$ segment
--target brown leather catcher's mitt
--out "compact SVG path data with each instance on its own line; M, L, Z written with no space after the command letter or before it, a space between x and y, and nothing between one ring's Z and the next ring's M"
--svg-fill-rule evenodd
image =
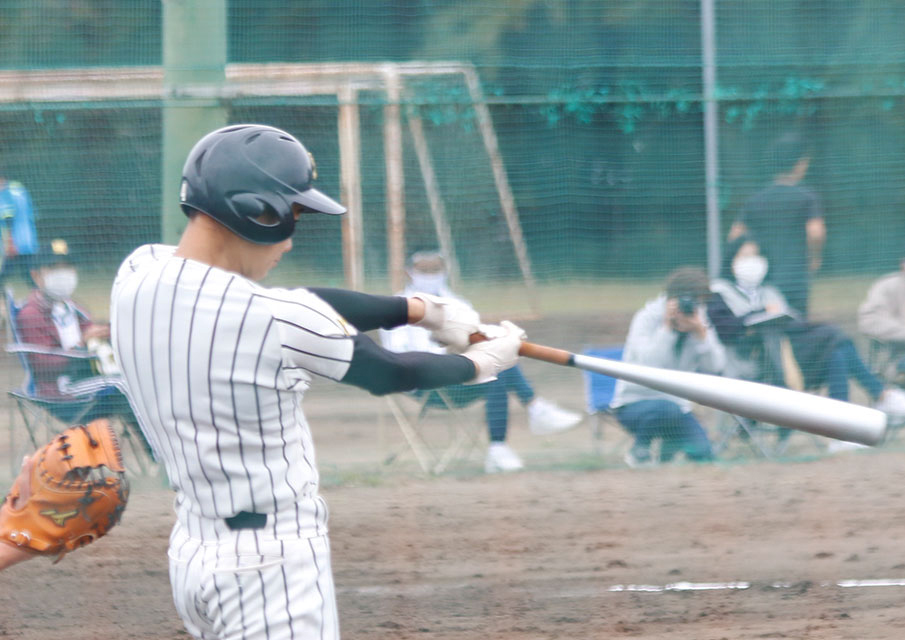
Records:
M57 561L68 552L85 545L106 534L119 520L127 502L129 489L118 441L108 421L101 418L88 424L69 427L27 460L0 508L0 541L43 555L57 555Z

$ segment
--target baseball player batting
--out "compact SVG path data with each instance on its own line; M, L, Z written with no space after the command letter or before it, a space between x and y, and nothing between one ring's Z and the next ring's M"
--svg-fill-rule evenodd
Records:
M497 338L470 346L469 335L478 330L479 317L469 306L420 293L410 297L373 296L344 290L313 288L268 288L257 284L292 246L292 234L303 213L343 214L346 208L311 186L317 174L313 158L296 138L282 130L260 125L234 125L209 133L191 149L184 168L179 200L189 222L177 246L145 245L135 250L121 265L114 283L111 306L113 344L137 416L176 493L176 519L169 546L170 575L175 605L188 631L196 638L337 638L339 634L327 530L327 507L318 492L318 476L311 434L302 409L302 399L314 376L353 385L377 394L485 380L514 365L524 335L519 328L505 321ZM462 355L439 355L416 352L397 354L382 349L361 332L408 323L421 325Z

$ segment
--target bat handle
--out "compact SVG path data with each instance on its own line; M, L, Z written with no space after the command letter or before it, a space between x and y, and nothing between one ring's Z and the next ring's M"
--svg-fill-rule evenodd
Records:
M529 342L523 342L519 350L519 355L525 357L565 366L573 366L574 354L565 350ZM487 340L486 336L480 333L473 333L470 337L471 344Z

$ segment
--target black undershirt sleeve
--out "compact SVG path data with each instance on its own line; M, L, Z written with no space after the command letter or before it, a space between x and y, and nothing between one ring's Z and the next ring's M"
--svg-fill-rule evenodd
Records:
M366 294L342 289L315 287L311 287L307 289L324 300L359 331L369 331L380 328L389 329L407 324L408 318L408 302L405 297L397 296L386 296Z
M363 334L357 334L353 339L354 349L349 368L341 382L362 388L376 395L420 389L429 389L467 382L475 377L476 373L473 362L464 356L435 354L424 352L412 352L396 353L382 348L369 337Z

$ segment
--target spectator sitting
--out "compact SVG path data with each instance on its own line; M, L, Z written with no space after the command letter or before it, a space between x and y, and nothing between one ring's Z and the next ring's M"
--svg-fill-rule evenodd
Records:
M872 284L864 300L859 307L857 321L859 330L863 335L885 344L891 348L892 361L896 371L889 376L902 378L905 373L905 339L905 253L903 253L898 271L884 275Z
M509 393L513 393L526 408L531 432L537 435L557 433L576 426L583 419L580 414L563 409L537 395L518 365L500 373L496 380L476 385L455 385L443 388L455 406L466 406L481 398L485 399L486 415L490 443L485 461L485 471L489 473L520 470L523 466L522 460L506 443L508 427ZM441 254L433 251L421 251L410 256L408 267L409 283L400 295L407 296L423 293L465 301L455 295L448 287L446 263ZM397 352L416 351L444 353L446 348L432 341L428 330L412 325L406 325L390 330L381 330L381 340L386 349ZM427 391L420 391L415 394L422 395Z
M672 272L667 279L665 293L648 303L633 316L624 348L623 361L664 368L717 374L722 372L726 363L725 349L708 321L704 304L709 294L708 279L705 271L694 267L682 267ZM619 379L617 383L612 404L620 422L636 439L624 460L631 467L655 464L650 444L656 439L660 439L660 462L671 461L679 451L692 461L705 462L713 459L712 447L706 432L693 414L691 401Z
M781 350L781 343L785 336L784 325L798 315L789 307L783 294L774 286L762 283L767 271L767 260L759 254L758 245L746 234L728 243L721 267L720 277L711 282L712 295L708 302L708 316L722 343L727 347L727 365L724 375L758 381L779 386L786 386Z
M46 246L42 246L32 258L30 274L34 287L27 300L18 313L17 322L22 341L29 344L71 351L87 351L89 345L102 352L110 333L109 325L93 322L87 312L73 301L71 297L78 283L77 271L70 261L69 246L65 240L56 239ZM80 417L80 421L86 423L99 417L119 416L137 426L127 400L121 391L111 385L118 383L118 377L99 376L90 359L68 357L64 355L27 353L38 397L59 399L106 390L103 399L87 414ZM55 409L57 418L67 423L76 416L74 404ZM103 366L106 374L116 373L111 370L112 360L102 360L96 366Z
M709 304L709 316L722 341L738 349L748 333L744 322L755 314L770 312L773 318L786 318L776 329L788 338L803 376L805 388L812 388L827 384L829 397L844 401L849 400L849 380L853 378L864 388L877 408L891 415L899 416L905 414L905 392L898 389L884 389L883 382L870 372L860 357L851 339L837 327L824 323L816 323L800 320L797 310L791 308L782 294L777 289L762 283L770 268L766 258L760 255L759 244L747 236L740 236L728 245L725 264L731 265L732 276L713 283L714 296ZM773 381L782 384L782 378Z

